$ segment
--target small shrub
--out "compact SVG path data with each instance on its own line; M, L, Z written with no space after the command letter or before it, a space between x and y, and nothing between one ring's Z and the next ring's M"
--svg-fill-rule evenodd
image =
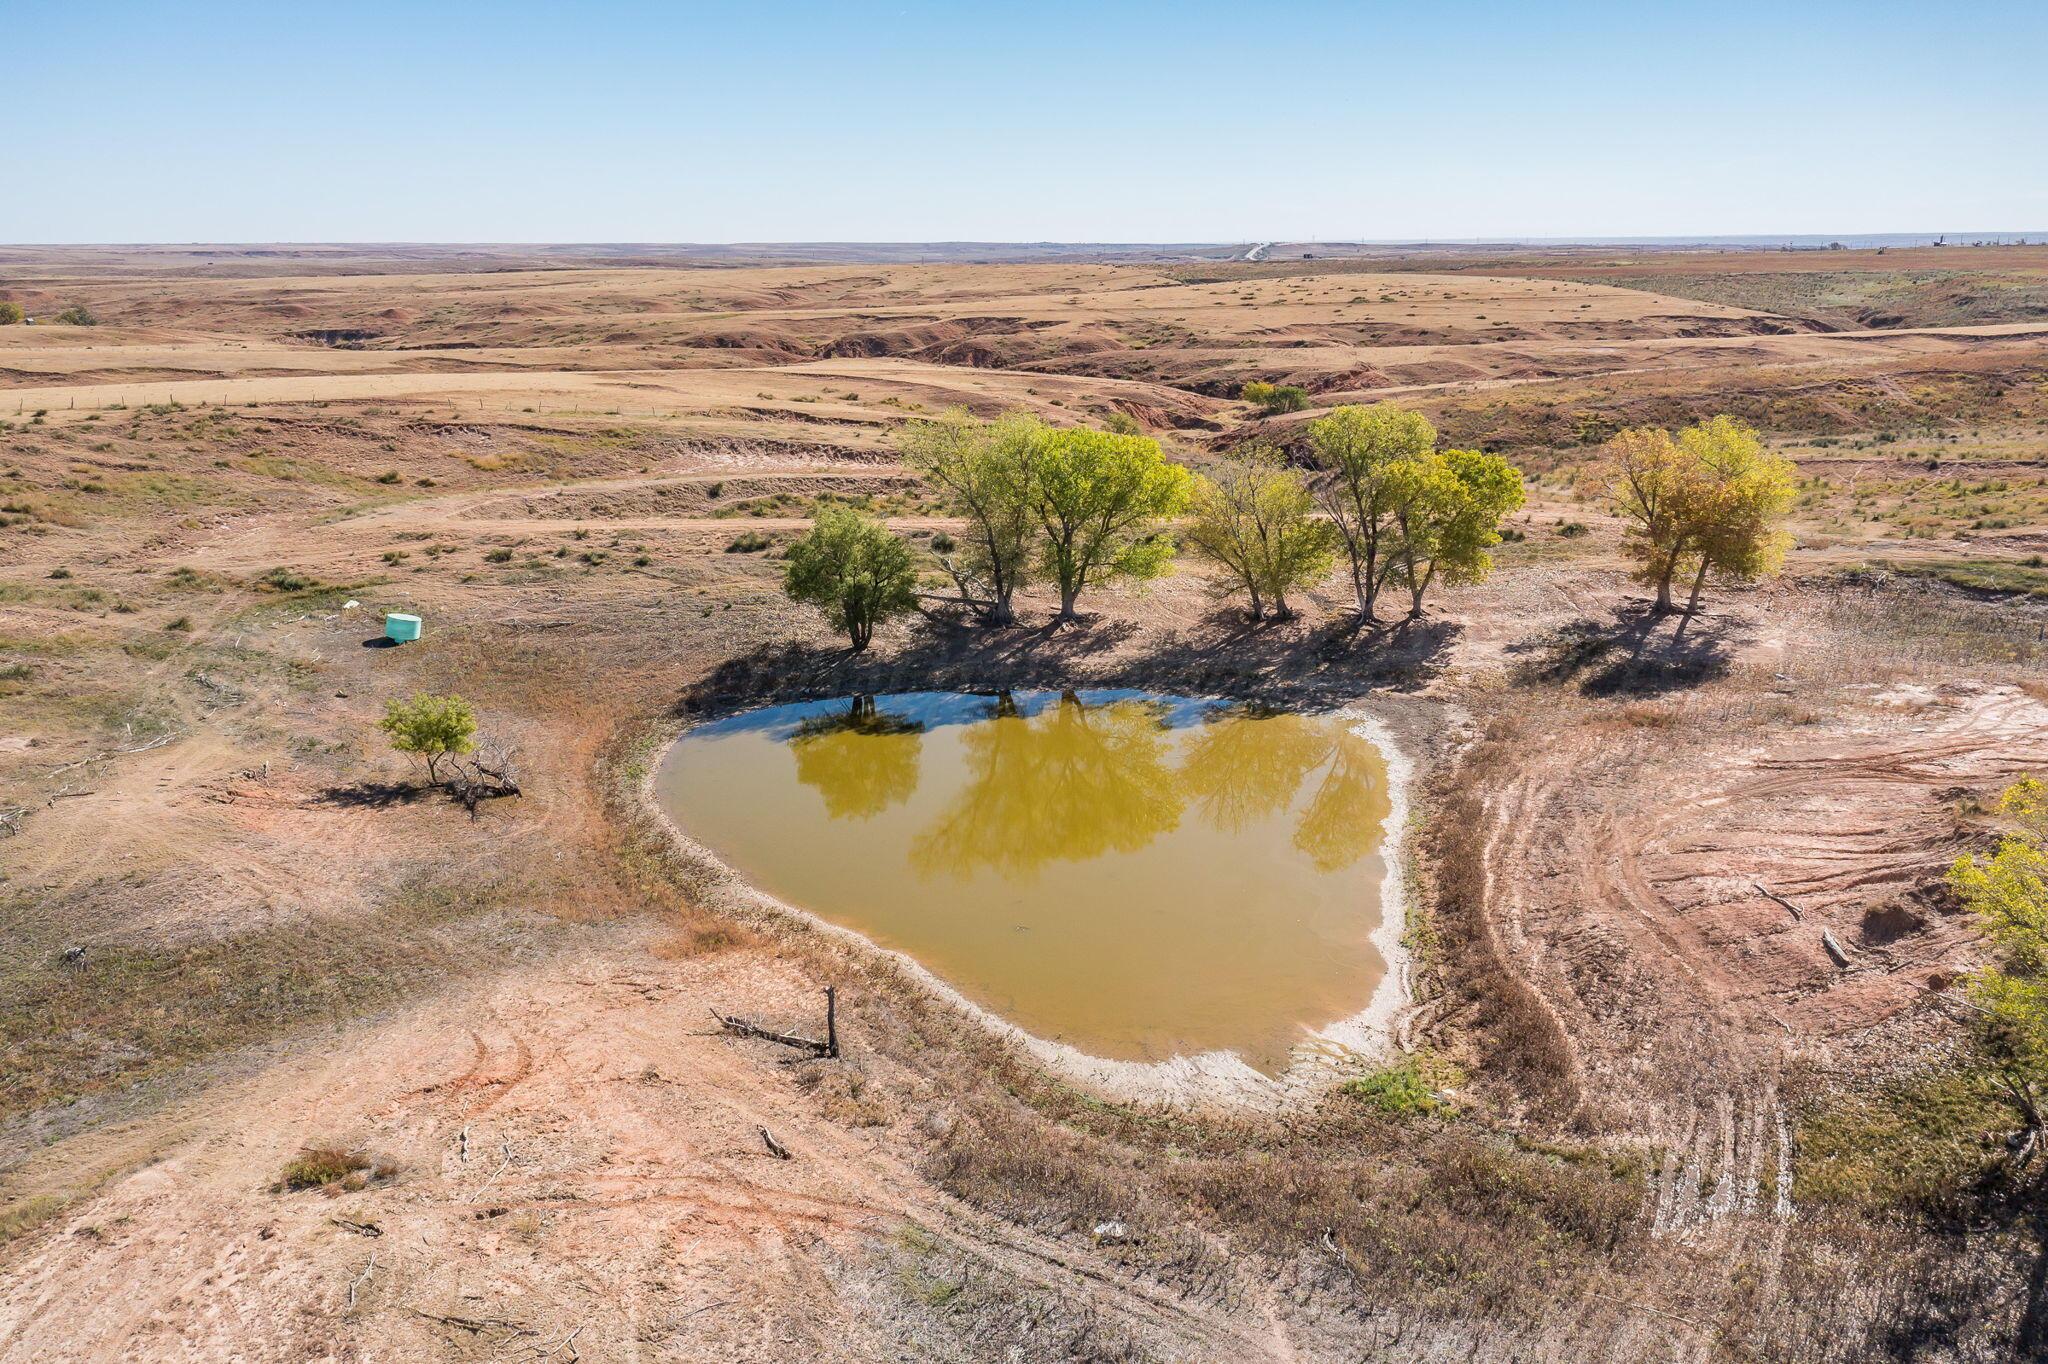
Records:
M483 557L486 562L497 564L508 563L513 557L513 552L510 548L500 547L487 551Z
M286 1190L301 1190L341 1184L360 1172L371 1170L374 1164L364 1155L335 1148L308 1148L288 1162L281 1173L279 1184Z
M1568 521L1558 524L1556 531L1558 536L1569 539L1581 538L1589 534L1589 527L1579 521Z
M1341 1093L1382 1112L1398 1116L1428 1115L1449 1111L1450 1105L1440 1093L1458 1081L1455 1067L1426 1053L1418 1053L1388 1067L1343 1083L1339 1088Z
M473 751L478 721L471 705L458 695L439 696L420 692L407 701L394 699L387 702L386 713L378 726L390 736L393 749L423 757L432 783L440 784L438 764L451 755Z
M757 531L748 530L735 537L725 548L725 553L747 553L758 552L769 548L772 543L769 537Z
M397 471L388 470L376 477L375 481L380 484L389 485L395 485L401 481L401 476Z
M73 576L68 567L60 566L51 570L47 575L50 580L68 580Z
M1309 396L1305 389L1292 385L1276 385L1260 381L1253 381L1242 386L1240 395L1243 400L1257 406L1267 415L1300 411L1309 406Z
M11 301L0 301L0 325L14 325L22 323L25 318L25 313L19 304Z
M288 593L304 591L314 586L314 580L285 567L279 566L268 571L257 579L258 586L279 592Z
M167 623L164 627L165 631L180 632L190 632L193 627L189 616L182 615Z
M58 313L54 320L59 325L90 327L98 325L98 319L82 305L73 305Z

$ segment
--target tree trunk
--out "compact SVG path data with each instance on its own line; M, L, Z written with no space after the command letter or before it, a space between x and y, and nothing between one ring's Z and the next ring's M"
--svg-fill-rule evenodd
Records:
M1247 583L1248 594L1250 599L1249 619L1254 623L1262 621L1265 613L1262 598L1258 588L1254 585Z
M1374 620L1377 595L1381 584L1377 563L1377 544L1368 546L1365 556L1365 583L1360 602L1361 616L1367 621Z
M1062 583L1061 592L1061 603L1057 619L1061 621L1072 621L1078 619L1075 607L1079 589L1078 585L1069 586Z
M1288 620L1293 618L1293 612L1286 602L1283 593L1276 592L1274 596L1274 606L1273 615L1276 620Z
M986 615L986 620L989 625L995 627L1005 627L1015 624L1015 615L1011 603L1011 589L1005 588L998 591L994 601Z
M1696 611L1700 601L1703 585L1708 569L1708 562L1703 558L1690 593L1688 602L1684 612L1685 617L1690 619Z
M1672 581L1675 575L1679 558L1683 551L1682 542L1673 546L1663 564L1657 581L1656 614L1670 614L1674 608L1672 593Z

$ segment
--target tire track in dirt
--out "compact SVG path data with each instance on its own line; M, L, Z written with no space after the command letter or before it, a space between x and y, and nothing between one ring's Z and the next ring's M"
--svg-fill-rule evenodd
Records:
M1937 882L1957 848L1951 790L1991 790L2024 772L2048 769L2048 707L2018 689L1963 686L1937 696L1873 697L1867 717L1843 737L1810 739L1789 750L1663 753L1664 742L1639 740L1633 752L1562 736L1532 747L1531 762L1488 802L1495 825L1487 846L1491 909L1509 953L1570 1041L1581 1083L1607 1102L1627 1129L1661 1146L1648 1209L1655 1234L1692 1237L1711 1227L1790 1217L1791 1133L1777 1078L1787 1060L1819 1046L1856 1048L1899 1012L1920 1007L1967 946L1968 928L1909 899ZM1607 777L1625 766L1630 789L1655 793L1630 805L1613 799ZM1850 947L1852 966L1839 969L1821 949L1823 927ZM1761 885L1794 898L1804 912L1798 921L1755 888ZM1872 936L1871 923L1904 925L1895 939Z

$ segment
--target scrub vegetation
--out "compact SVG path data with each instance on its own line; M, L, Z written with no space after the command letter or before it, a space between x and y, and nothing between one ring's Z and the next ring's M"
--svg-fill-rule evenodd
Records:
M2048 1226L2042 1225L2040 780L2048 777L2048 346L2033 315L2048 249L1818 253L1469 248L1383 253L1278 243L1109 260L1022 247L1018 260L699 255L662 248L4 248L7 299L39 325L7 328L0 451L0 1358L607 1357L1051 1360L2007 1361L2048 1353ZM670 831L648 791L681 729L784 701L1003 689L1224 697L1248 713L1365 711L1402 760L1405 1001L1370 1052L1308 1057L1325 1088L1160 1094L1050 1066L872 948L779 913ZM1072 744L995 752L923 853L937 876L1002 855L990 818L1072 847L1224 819L1284 775L1334 792L1348 774L1223 743L1145 769L1153 724L1058 713ZM910 787L899 762L853 763L822 729L782 752L798 798L876 819ZM1370 860L1304 786L1286 846L1340 866ZM1089 799L1019 800L1005 764L1042 758ZM989 904L960 903L1013 952L1048 951ZM379 647L387 612L426 620L419 643ZM829 986L840 1055L774 1042L822 1036Z

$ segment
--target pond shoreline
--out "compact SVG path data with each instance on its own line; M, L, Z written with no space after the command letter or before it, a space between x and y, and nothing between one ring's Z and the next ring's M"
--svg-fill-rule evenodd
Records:
M1219 1050L1155 1061L1124 1061L1094 1056L1067 1044L1040 1037L972 1000L909 953L880 945L866 935L764 891L676 822L656 792L659 774L678 742L707 717L694 718L667 737L639 780L639 800L678 853L708 878L706 911L807 928L863 956L892 962L923 990L958 1008L986 1033L1015 1044L1046 1070L1116 1101L1159 1103L1184 1107L1215 1105L1273 1110L1311 1103L1335 1083L1393 1061L1400 1053L1395 1023L1407 1005L1411 963L1406 945L1409 793L1416 767L1383 718L1356 701L1311 711L1337 718L1378 749L1386 765L1389 804L1378 852L1386 868L1380 889L1379 921L1369 938L1386 966L1366 1003L1358 1011L1313 1032L1294 1047L1289 1067L1276 1077L1259 1072L1233 1051Z

